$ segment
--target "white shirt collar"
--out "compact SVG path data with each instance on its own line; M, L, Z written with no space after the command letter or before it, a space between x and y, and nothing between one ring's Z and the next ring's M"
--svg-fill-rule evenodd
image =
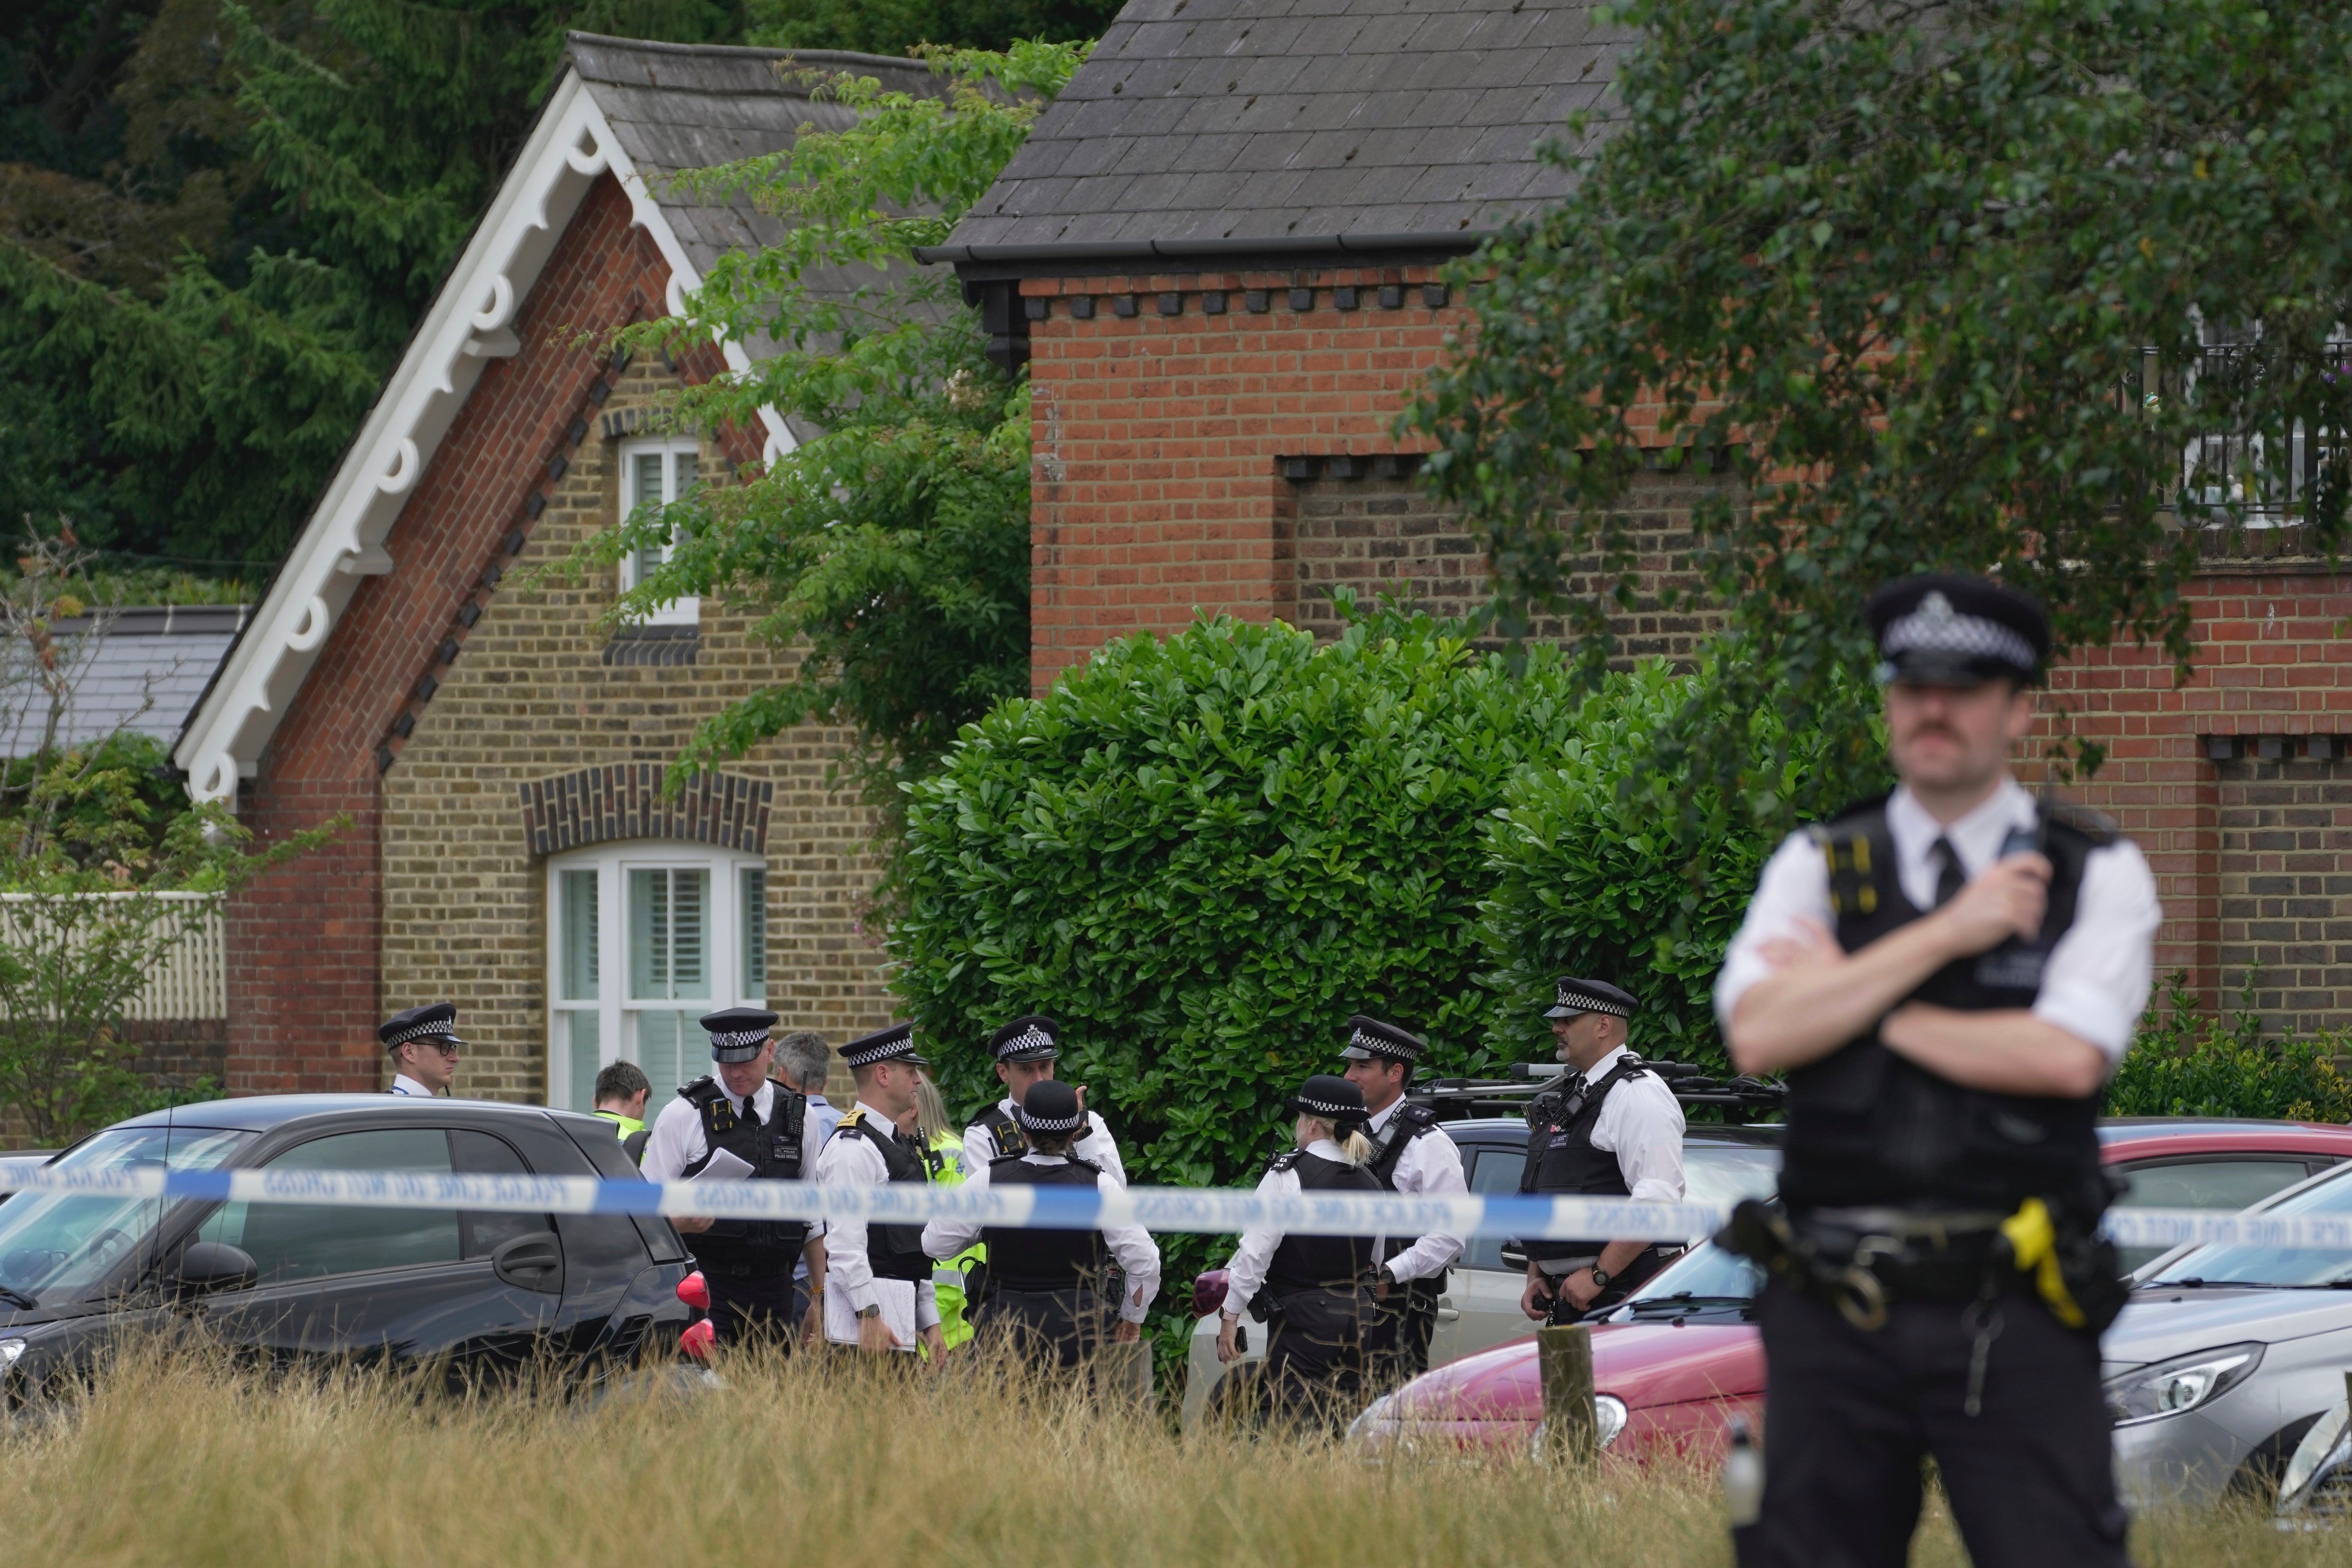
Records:
M1924 877L1924 887L1931 901L1937 868L1929 864L1930 852L1939 837L1950 840L1964 875L1973 879L1996 860L2001 844L2012 827L2030 826L2035 819L2034 797L2011 776L2005 775L1988 798L1950 824L1938 823L1906 785L1897 789L1887 802L1886 820L1906 892L1917 902L1919 890L1913 885Z
M391 1093L406 1097L433 1098L433 1092L424 1085L404 1074L396 1074Z
M1630 1043L1614 1048L1597 1062L1582 1075L1587 1084L1596 1084L1611 1071L1618 1061L1630 1053Z
M1389 1122L1406 1104L1406 1097L1401 1093L1397 1099L1382 1110L1372 1115L1368 1124L1368 1131L1376 1138Z
M1310 1143L1305 1152L1337 1163L1349 1163L1348 1156L1336 1142L1327 1139L1318 1139Z
M773 1079L764 1079L751 1097L752 1108L764 1123L767 1119L773 1102L774 1084ZM728 1089L724 1080L717 1080L721 1091L732 1107L740 1107L742 1100Z
M863 1112L862 1123L871 1129L877 1130L886 1134L896 1133L896 1121L860 1099L855 1108L853 1113Z
M1060 1165L1068 1163L1067 1155L1041 1153L1033 1150L1025 1152L1022 1157L1023 1163L1043 1165Z

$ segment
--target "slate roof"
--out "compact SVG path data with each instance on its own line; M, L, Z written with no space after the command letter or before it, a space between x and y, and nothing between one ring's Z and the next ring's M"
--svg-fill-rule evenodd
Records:
M1633 32L1595 24L1593 0L1131 0L989 193L933 258L981 262L1154 251L1168 255L1401 247L1444 239L1462 247L1508 216L1560 196L1569 175L1534 155L1580 109L1608 118L1616 53Z
M699 273L706 276L721 253L776 243L784 226L739 195L724 206L672 191L667 180L677 173L780 151L789 146L803 124L829 132L849 128L856 116L842 103L813 100L803 72L852 72L878 79L887 89L919 96L946 97L949 82L919 61L848 51L795 50L670 44L572 32L566 35L565 61L578 71Z
M135 607L117 612L94 647L83 648L91 621L60 621L54 628L67 650L71 688L58 740L66 746L98 740L124 729L174 742L250 613L248 606ZM0 674L0 757L26 755L39 746L47 716L46 700L20 666L30 651L12 644Z

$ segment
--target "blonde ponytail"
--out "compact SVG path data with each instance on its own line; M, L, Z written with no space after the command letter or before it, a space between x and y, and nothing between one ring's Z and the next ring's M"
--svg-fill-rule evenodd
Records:
M1350 1164L1362 1165L1372 1157L1372 1148L1360 1128L1351 1128L1342 1137L1334 1121L1307 1113L1300 1113L1296 1120L1294 1134L1297 1146L1303 1149L1318 1141L1329 1141L1338 1144L1343 1156Z

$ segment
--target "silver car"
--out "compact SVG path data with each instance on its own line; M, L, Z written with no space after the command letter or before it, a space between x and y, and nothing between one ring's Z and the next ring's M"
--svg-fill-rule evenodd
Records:
M1473 1239L1450 1273L1429 1355L1433 1368L1531 1333L1535 1326L1519 1311L1526 1268L1505 1261L1503 1240L1490 1237ZM1684 1142L1687 1202L1729 1205L1744 1197L1770 1195L1778 1180L1780 1128L1699 1125L1688 1127ZM1528 1129L1522 1118L1469 1120L1441 1124L1461 1149L1467 1185L1473 1193L1516 1194L1524 1166ZM1190 1344L1181 1422L1188 1430L1208 1408L1228 1369L1216 1359L1218 1318L1213 1313L1198 1321ZM1244 1314L1241 1326L1242 1361L1261 1360L1265 1352L1265 1326L1255 1314Z
M2101 1342L2119 1483L2132 1503L2210 1503L2234 1489L2266 1498L2307 1432L2346 1395L2345 1372L2352 1366L2352 1254L2324 1250L2209 1246L2174 1250L2140 1270L2132 1300ZM2249 1211L2276 1215L2352 1213L2352 1164L2311 1178Z

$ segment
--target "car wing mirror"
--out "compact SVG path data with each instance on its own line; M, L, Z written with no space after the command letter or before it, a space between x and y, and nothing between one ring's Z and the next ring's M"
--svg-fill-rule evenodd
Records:
M198 1241L188 1246L183 1252L173 1282L177 1294L190 1298L247 1289L257 1283L258 1272L255 1259L243 1249L222 1243Z
M1516 1240L1507 1240L1502 1243L1499 1251L1500 1260L1507 1269L1524 1273L1529 1261L1523 1246Z

